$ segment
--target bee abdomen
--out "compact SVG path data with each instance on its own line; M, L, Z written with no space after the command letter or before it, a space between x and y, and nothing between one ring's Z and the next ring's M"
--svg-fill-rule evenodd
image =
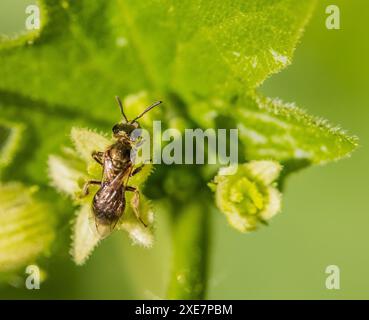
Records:
M96 194L94 198L92 206L95 217L98 223L105 224L115 224L119 219L122 215L125 208L125 198L122 191L122 187L112 191L108 186L106 187L102 187Z

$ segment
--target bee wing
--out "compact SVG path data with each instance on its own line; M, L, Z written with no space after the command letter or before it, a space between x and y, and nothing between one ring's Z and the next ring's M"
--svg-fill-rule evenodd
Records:
M110 235L114 228L108 225L99 223L97 219L92 215L90 216L89 217L89 224L91 231L101 239L102 239Z
M120 172L109 184L109 188L113 189L113 190L118 188L122 183L122 181L124 178L124 177L127 173L124 171Z
M105 238L111 234L115 228L116 225L118 221L117 221L114 223L107 225L109 224L100 224L95 218L95 222L96 230L98 234L101 239Z
M117 192L121 192L121 187L124 182L123 181L126 172L122 171L107 185L103 188L106 188L100 200L104 203L110 205L115 211L117 207L121 206L124 211L125 201L123 203L121 197L116 199ZM100 237L104 238L111 234L114 230L116 225L119 220L119 216L116 220L110 222L110 223L106 220L102 222L95 216L94 223L97 232Z

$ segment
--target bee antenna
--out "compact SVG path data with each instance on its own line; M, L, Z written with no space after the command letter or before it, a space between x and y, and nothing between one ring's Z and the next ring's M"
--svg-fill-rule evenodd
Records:
M127 123L128 121L128 120L125 114L123 109L123 105L120 98L118 97L120 96L117 96L115 97L120 108L121 113L124 118Z
M161 104L162 102L163 101L158 101L154 103L150 106L145 109L142 113L132 120L130 121L133 122L140 118L149 111L155 107Z

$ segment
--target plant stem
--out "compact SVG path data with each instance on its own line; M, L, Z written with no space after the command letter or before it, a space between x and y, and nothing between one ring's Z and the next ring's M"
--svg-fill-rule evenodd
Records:
M188 203L184 204L181 211L174 216L173 226L172 269L168 292L168 299L204 299L207 285L207 272L209 244L210 224L210 211L206 201L196 196L196 202Z

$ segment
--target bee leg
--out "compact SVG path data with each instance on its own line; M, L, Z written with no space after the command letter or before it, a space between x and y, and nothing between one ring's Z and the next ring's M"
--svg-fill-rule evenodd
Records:
M147 227L147 225L142 219L140 216L139 209L139 202L140 194L138 189L134 187L130 186L126 186L126 191L134 192L134 194L131 201L131 205L137 219L146 227Z
M101 165L103 165L103 157L104 153L103 152L93 151L91 157L92 155L92 157L95 161Z
M144 165L143 163L142 165L141 165L133 170L131 174L131 177L135 175L141 171L143 169Z
M89 193L89 186L92 184L96 185L100 185L101 183L101 181L93 180L89 180L91 181L87 181L84 185L82 192L81 197L84 197L88 195Z

